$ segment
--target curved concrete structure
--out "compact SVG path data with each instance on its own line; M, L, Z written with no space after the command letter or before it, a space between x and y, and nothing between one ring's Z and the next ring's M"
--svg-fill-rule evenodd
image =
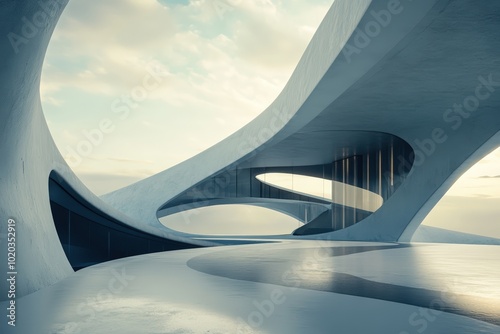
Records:
M385 204L374 214L353 219L354 225L339 230L332 213L304 227L302 234L336 230L328 235L322 234L317 237L338 240L410 241L413 233L429 211L462 173L499 144L500 75L498 67L500 43L498 37L500 4L496 2L478 4L470 1L429 1L407 2L365 1L359 2L335 1L282 93L258 118L225 140L199 155L157 175L105 196L107 202L132 216L146 217L149 224L156 225L157 215L164 215L166 208L180 206L189 209L224 198L225 203L244 197L272 197L247 190L239 194L237 176L249 173L242 188L255 189L260 186L252 176L252 170L290 172L294 169L331 165L359 157L392 161L377 169L376 182L392 178L389 185L360 184L367 189L389 192L384 196ZM392 140L372 139L376 136L392 136L402 143L396 146ZM367 162L363 161L354 172L358 173ZM388 173L400 171L396 179ZM313 176L312 172L303 171L303 175ZM339 177L347 177L344 169ZM346 180L355 186L356 180ZM332 179L339 180L332 171ZM291 199L288 193L282 199Z
M169 230L158 222L158 211L183 196L193 204L201 198L188 193L202 183L212 182L218 191L226 190L228 183L216 183L217 179L227 173L235 176L236 191L234 197L238 197L238 174L240 170L265 169L286 170L330 166L332 180L342 176L347 183L375 190L384 197L385 203L378 211L366 217L357 212L352 212L352 224L343 224L341 228L334 225L335 207L317 221L316 231L334 231L316 237L343 240L408 241L424 217L461 173L500 143L500 84L499 61L500 1L477 2L461 0L386 1L372 0L335 0L283 91L266 111L242 129L206 151L161 173L103 197L104 201L92 194L68 168L53 142L43 116L39 95L40 74L44 56L53 28L67 1L20 1L0 0L0 33L6 37L0 40L2 108L0 115L0 186L2 190L0 208L2 239L7 236L7 222L9 218L16 221L17 244L18 294L23 295L58 281L72 272L58 236L51 207L50 178L78 203L73 209L85 207L89 216L93 215L98 224L108 229L123 228L124 233L176 244L173 248L215 244ZM214 200L216 196L208 197L202 193L202 200ZM2 247L0 257L7 258L6 249ZM4 261L1 268L8 272Z

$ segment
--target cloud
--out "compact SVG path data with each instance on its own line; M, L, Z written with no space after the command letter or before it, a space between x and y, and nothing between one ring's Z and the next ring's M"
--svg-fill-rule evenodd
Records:
M495 197L490 194L474 194L473 198L474 197L479 198L490 198Z
M500 175L491 176L489 175L482 175L484 176L480 176L477 178L484 179L493 179L491 178L496 179L496 178L500 179Z
M129 159L111 158L106 158L107 160L112 161L126 163L133 163L148 164L152 164L153 162L149 160L143 160Z
M188 0L157 0L157 2L161 5L166 7L181 6L185 6L189 5L190 1Z
M205 22L199 19L208 9L196 3L159 10L160 4L135 0L107 0L90 6L84 1L71 1L57 27L50 45L44 67L42 91L47 94L69 87L100 94L116 94L137 84L145 73L140 60L155 58L174 70L176 81L195 79L199 75L204 77L216 73L237 74L243 79L236 85L230 85L238 89L250 86L245 79L262 78L272 81L278 76L280 83L286 80L312 35L297 23L296 17L287 16L287 8L282 6L279 10L269 1L242 1L233 11L239 14L225 19L213 17L211 21ZM324 10L323 14L316 13L316 23L326 11L327 5L308 5L317 11L318 6ZM303 22L307 16L308 12L301 17ZM167 1L166 3L176 3L180 1Z
M295 0L288 2L263 0L249 1L229 1L231 8L222 18L210 0L172 0L168 1L110 0L92 3L82 0L73 0L68 5L60 19L50 43L43 68L41 90L43 107L57 145L64 150L86 139L82 134L85 130L96 129L103 118L110 118L116 127L90 155L75 169L75 173L120 173L127 170L135 177L140 166L152 173L159 172L194 155L218 142L248 123L269 105L285 85L307 44L333 0ZM130 93L134 87L140 86L148 72L145 65L151 58L159 62L171 73L125 120L118 119L111 107L113 101ZM121 161L101 158L106 156L119 156Z

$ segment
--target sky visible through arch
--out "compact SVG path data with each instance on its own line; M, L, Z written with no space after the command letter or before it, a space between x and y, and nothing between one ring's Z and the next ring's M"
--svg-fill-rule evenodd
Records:
M45 115L56 144L76 173L91 190L100 195L162 171L202 151L228 136L253 119L271 103L284 86L333 0L110 0L90 2L82 0L71 0L58 23L49 47L43 68L41 92ZM498 149L461 178L426 220L425 224L500 238L500 153ZM81 144L90 141L91 145Z

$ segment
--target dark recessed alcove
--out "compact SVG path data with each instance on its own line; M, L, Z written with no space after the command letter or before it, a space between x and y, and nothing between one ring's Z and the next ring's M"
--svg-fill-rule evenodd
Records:
M154 235L149 234L127 225L111 217L93 206L74 191L57 173L52 172L49 178L49 185L50 205L55 226L64 251L72 267L76 270L99 263L125 257L149 253L200 247L199 246L187 243L165 239Z

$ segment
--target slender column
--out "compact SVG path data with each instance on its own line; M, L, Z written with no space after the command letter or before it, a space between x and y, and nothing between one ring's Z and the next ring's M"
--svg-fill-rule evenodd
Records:
M68 210L68 257L72 258L71 257L71 212L72 211Z

